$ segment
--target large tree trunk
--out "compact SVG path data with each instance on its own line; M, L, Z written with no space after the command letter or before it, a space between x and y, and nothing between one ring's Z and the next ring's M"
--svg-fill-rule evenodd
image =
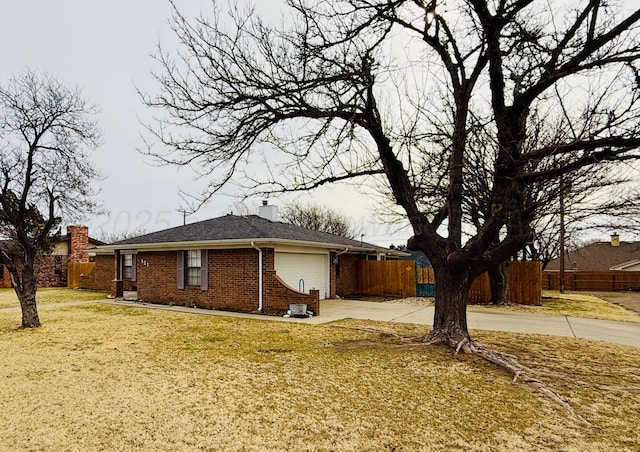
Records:
M21 328L35 328L41 325L38 314L36 302L36 292L37 288L34 269L33 259L26 259L22 269L21 284L14 284L14 288L20 302L22 313L22 323Z
M488 272L490 284L491 296L490 304L504 304L506 301L506 296L508 285L509 263L505 262L490 269Z
M455 347L462 342L470 340L467 325L466 309L468 300L468 293L473 281L468 271L453 271L447 268L434 268L436 288L435 307L433 330L425 338L428 342L442 344Z

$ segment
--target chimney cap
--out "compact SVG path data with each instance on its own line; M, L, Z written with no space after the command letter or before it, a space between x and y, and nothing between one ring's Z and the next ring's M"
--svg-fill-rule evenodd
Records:
M262 203L263 206L267 206L268 204L268 200L263 200Z

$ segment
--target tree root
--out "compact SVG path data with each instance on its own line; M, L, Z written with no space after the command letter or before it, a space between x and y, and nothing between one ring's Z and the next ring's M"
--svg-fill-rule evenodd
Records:
M426 345L443 345L455 348L455 354L462 352L478 356L512 374L514 383L520 380L560 405L575 418L589 426L594 425L577 413L573 407L564 399L550 388L541 380L531 377L532 374L564 379L571 379L568 377L560 374L536 371L519 363L517 357L507 353L489 349L482 345L466 337L456 343L452 343L452 339L449 334L432 332L423 336L408 338L392 332L369 328L332 325L333 327L350 329L367 332L393 336L404 341ZM636 387L608 387L602 389L623 390L629 390L634 391L640 389Z
M528 375L535 373L533 370L519 363L515 356L505 353L488 349L482 345L468 339L463 339L456 348L456 353L463 351L464 353L476 355L504 369L513 374L513 382L520 380L532 387L562 406L574 417L587 425L592 426L590 422L576 412L570 404L556 393L543 382Z

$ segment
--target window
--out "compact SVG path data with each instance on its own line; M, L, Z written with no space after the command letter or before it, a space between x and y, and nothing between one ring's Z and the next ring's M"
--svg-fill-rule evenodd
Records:
M185 279L186 285L191 286L201 286L201 250L190 250L185 253Z
M202 291L208 291L208 250L203 250L177 251L177 289L185 289L185 286L199 286Z
M123 254L122 257L122 278L125 279L133 279L133 255L129 254Z

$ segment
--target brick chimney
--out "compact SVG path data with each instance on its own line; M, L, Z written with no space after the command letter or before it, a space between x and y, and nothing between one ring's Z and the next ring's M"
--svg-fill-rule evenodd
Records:
M616 231L616 233L612 234L611 237L611 246L614 247L619 247L620 245L620 240L619 236Z
M69 236L69 262L76 263L84 263L89 262L89 256L86 251L89 246L88 226L76 225L67 226L67 233Z

